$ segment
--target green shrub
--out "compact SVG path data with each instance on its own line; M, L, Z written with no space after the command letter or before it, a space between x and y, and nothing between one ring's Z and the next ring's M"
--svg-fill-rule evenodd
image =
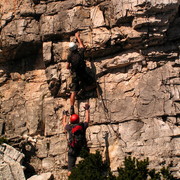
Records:
M165 168L166 167L163 167L160 172L161 172L162 175L164 179L169 180L175 180L175 179L171 174L169 170L169 167Z
M102 161L102 157L98 151L96 151L96 154L91 154L91 153L87 155L84 160L80 161L75 168L74 167L70 176L69 175L69 180L113 180L113 179L115 180L115 178L111 173L109 170L109 166L105 163Z
M148 168L149 162L148 158L144 160L139 160L135 158L129 157L125 157L124 164L124 166L118 168L118 175L117 177L113 176L110 168L109 164L106 163L102 161L102 157L98 151L97 150L96 154L91 154L91 153L86 156L84 160L80 161L75 168L74 167L70 176L69 175L69 180L148 180L146 179L155 180L162 180L160 179L167 180L177 180L171 174L169 170L169 168L165 168L163 167L160 172L156 172L155 169L149 170Z
M163 167L160 172L156 172L155 169L149 170L148 168L149 162L148 158L144 160L140 160L140 162L138 159L129 157L126 157L124 163L124 168L118 168L118 174L117 180L147 180L148 176L150 180L161 180L163 177L163 180L173 180L177 179L173 177L170 172L168 168Z
M125 157L124 166L126 167L122 168L123 167L118 168L118 172L119 176L118 175L117 180L146 180L148 175L148 171L147 167L149 164L149 163L148 159L142 161L138 161L137 159L129 157Z
M160 173L155 171L155 169L153 169L149 171L149 175L151 178L151 180L161 180L161 176Z

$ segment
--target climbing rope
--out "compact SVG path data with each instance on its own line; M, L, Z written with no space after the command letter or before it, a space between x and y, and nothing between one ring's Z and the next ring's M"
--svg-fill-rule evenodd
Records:
M99 91L99 85L97 76L95 74L96 85L97 85L96 89L98 98L99 100L99 104L101 101L103 108L106 120L111 123L110 124L110 125L112 129L115 133L117 137L118 138L122 140L120 133L117 132L114 128L112 124L113 124L111 118L109 114L109 111L102 95ZM93 38L92 33L92 29L90 26L91 34L90 32L91 36L91 47L93 47ZM94 57L92 53L91 54L91 63L95 62L94 61ZM105 87L105 76L104 79L104 92L106 92Z
M99 81L95 73L95 79L97 87L96 88L97 96L99 100L99 103L101 103L103 108L106 121L109 122L110 125L112 129L115 133L117 137L123 141L119 132L114 129L112 120L111 119L109 111L107 107L107 105L102 94L101 92L100 94L99 87ZM87 27L89 27L90 35L90 46L91 50L92 50L94 42L93 39L93 29L91 24L90 26ZM91 17L92 19L96 17L97 11L99 9L95 8L93 12ZM90 54L91 62L92 63L94 63L94 56L92 52L90 50L91 56ZM105 76L104 79L104 92L106 92L105 87ZM78 99L78 101L78 111L79 113L79 109L80 103ZM88 98L88 102L89 104L89 100ZM85 112L84 115L85 117ZM123 4L122 5L123 7Z

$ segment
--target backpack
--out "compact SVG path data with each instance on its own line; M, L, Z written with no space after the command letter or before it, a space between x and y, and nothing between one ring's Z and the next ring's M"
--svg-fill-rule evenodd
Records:
M85 134L83 124L75 124L70 126L72 126L70 133L69 140L68 144L70 148L75 149L80 149L84 146L85 138Z
M70 53L68 57L68 62L70 62L72 66L71 65L71 70L74 72L80 72L78 71L86 68L86 64L84 60L84 55L81 51L80 53L77 49L77 51L73 52Z

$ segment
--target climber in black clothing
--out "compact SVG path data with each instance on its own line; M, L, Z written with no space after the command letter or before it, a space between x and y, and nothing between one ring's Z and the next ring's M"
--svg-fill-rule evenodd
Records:
M84 55L85 47L83 43L80 38L80 33L78 32L74 34L79 44L79 48L76 44L77 43L71 42L69 43L69 47L70 53L67 60L67 64L66 68L71 70L71 78L70 89L71 93L70 98L70 103L71 107L70 110L70 114L74 114L74 108L75 98L79 90L80 91L82 89L86 90L94 83L95 85L95 82L91 76L87 73L86 68L86 64L84 59Z

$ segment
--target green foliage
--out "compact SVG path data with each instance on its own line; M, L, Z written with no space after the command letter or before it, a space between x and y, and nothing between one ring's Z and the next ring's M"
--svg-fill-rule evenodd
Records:
M169 170L169 167L165 168L164 166L161 170L161 174L162 174L164 179L169 180L175 180L175 179L171 174Z
M148 159L142 161L138 161L138 160L134 158L132 159L131 157L127 157L126 159L125 157L124 166L126 167L122 168L123 167L119 168L118 169L119 177L118 175L117 180L146 180L148 175L148 171L147 167L149 164L149 163Z
M136 158L126 157L124 163L124 168L118 168L118 171L119 175L117 178L117 180L147 180L147 178L151 180L161 180L163 176L163 180L174 180L177 179L173 177L170 172L168 168L163 167L160 172L156 172L155 169L150 170L148 169L149 161L148 159L138 161Z
M8 140L4 137L0 137L0 145L4 143L8 143Z
M153 169L149 171L149 175L151 178L151 180L161 180L161 176L159 172L156 173L155 169Z
M125 157L124 166L125 167L122 167L118 168L118 175L117 177L113 176L111 171L109 165L102 161L102 157L98 151L97 150L96 154L85 154L87 155L84 160L80 161L78 165L74 168L73 169L71 174L69 178L69 180L94 180L92 179L99 180L148 180L146 179L155 180L162 180L160 179L167 180L175 180L175 179L171 174L169 170L169 168L165 168L163 167L160 172L156 172L155 169L149 170L148 167L149 163L149 159L139 160L135 158L127 157Z
M107 172L109 172L109 168L106 163L105 164L102 160L102 157L98 151L96 151L96 154L88 154L88 155L84 160L80 161L78 165L74 168L73 169L71 175L69 176L69 180L94 180L92 179L99 180L112 180L114 179L115 180L115 176L114 178L111 173L108 176Z

